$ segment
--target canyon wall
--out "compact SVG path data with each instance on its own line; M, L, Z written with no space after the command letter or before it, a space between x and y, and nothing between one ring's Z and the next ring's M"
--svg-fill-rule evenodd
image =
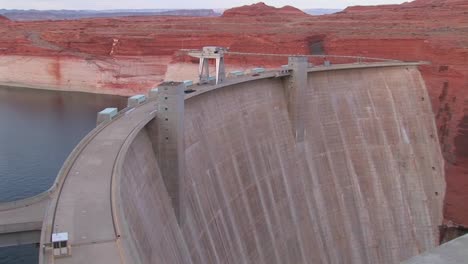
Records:
M97 59L89 60L80 57L66 56L32 56L6 55L0 57L0 85L26 87L57 90L126 95L133 95L139 93L146 93L149 88L157 86L164 78L167 66L171 60L170 56L125 57L121 58L115 57L111 59Z

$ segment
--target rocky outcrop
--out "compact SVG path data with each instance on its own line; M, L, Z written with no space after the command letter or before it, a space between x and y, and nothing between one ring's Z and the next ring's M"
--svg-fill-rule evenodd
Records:
M463 0L417 0L407 3L405 3L405 5L412 6L419 6L425 8L429 7L445 6L468 5L467 1Z
M255 4L243 6L226 10L221 17L228 17L251 16L299 16L308 16L307 14L300 10L294 7L290 6L285 6L281 8L277 8L269 6L262 2L260 2Z

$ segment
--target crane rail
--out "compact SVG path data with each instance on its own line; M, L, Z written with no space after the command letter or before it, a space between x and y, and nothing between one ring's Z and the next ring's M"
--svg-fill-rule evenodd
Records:
M330 58L353 59L355 59L359 61L368 60L374 61L395 62L402 62L399 60L391 59L377 58L360 56L338 55L322 55L300 54L286 54L264 53L259 53L241 52L229 51L225 51L224 54L229 55L255 56L281 57L288 57L299 56L313 58L324 58L322 59ZM200 50L190 49L181 49L180 51L187 53L192 52L200 52Z

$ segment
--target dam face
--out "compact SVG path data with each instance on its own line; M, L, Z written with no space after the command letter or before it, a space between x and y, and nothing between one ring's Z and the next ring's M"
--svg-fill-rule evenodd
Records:
M179 205L177 218L158 161L154 128L161 120L154 119L138 132L125 155L119 181L120 219L122 248L128 263L384 263L397 263L438 245L438 225L442 223L442 204L445 193L442 158L437 140L437 132L424 82L416 66L395 66L309 72L307 76L307 87L291 102L288 80L269 78L235 84L203 93L185 100L184 125L184 144L185 172L179 182ZM291 103L301 101L298 113L291 119Z

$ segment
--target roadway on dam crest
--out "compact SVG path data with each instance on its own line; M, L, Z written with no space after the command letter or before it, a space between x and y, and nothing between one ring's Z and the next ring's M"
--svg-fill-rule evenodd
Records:
M53 233L64 232L69 232L69 242L72 246L72 257L55 259L54 263L87 263L91 260L97 263L121 263L117 241L118 237L116 233L112 209L111 192L111 185L115 161L125 141L139 123L151 120L155 115L155 102L151 101L141 106L127 111L116 120L110 123L88 143L72 166L61 189L53 220L54 220Z

